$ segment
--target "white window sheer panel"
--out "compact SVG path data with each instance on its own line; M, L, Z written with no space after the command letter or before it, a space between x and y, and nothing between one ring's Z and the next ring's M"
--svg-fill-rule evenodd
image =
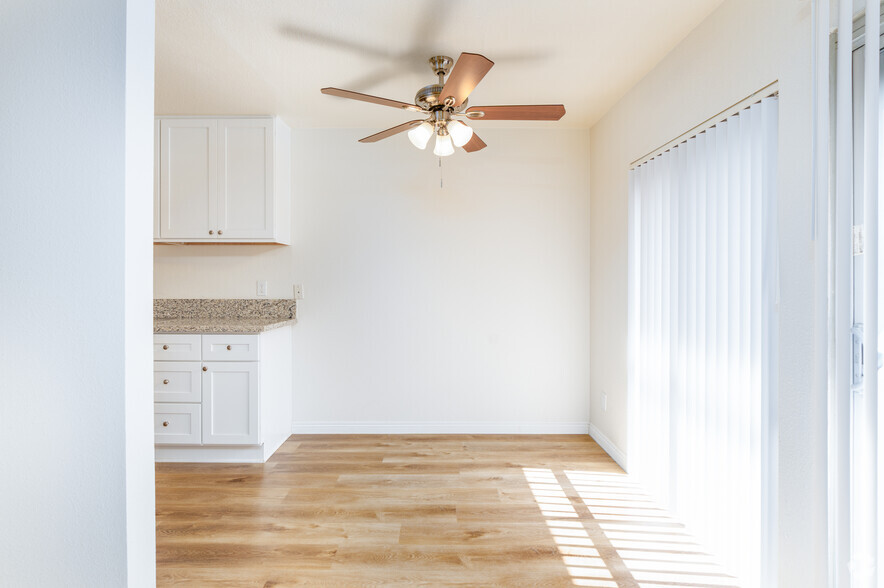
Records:
M770 446L775 408L776 306L776 239L777 97L769 96L630 171L630 413L629 470L666 505L748 586L762 586L766 555L773 548L764 522L772 513Z

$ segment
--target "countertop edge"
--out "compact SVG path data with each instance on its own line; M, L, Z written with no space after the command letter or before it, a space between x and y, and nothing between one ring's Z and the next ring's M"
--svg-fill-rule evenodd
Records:
M297 323L297 319L293 318L283 319L267 319L272 322L262 324L254 319L247 319L243 320L231 319L224 324L211 324L201 323L199 318L193 319L154 319L154 334L257 334ZM157 324L159 321L182 321L181 323L172 325L166 324ZM191 321L190 324L183 321Z

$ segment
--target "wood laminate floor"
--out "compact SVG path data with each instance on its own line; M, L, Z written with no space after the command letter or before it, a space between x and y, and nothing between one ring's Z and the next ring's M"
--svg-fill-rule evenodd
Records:
M227 586L264 588L288 586L588 586L602 588L698 587L735 585L682 529L630 484L620 468L588 436L432 435L302 435L292 436L265 465L156 464L158 586Z

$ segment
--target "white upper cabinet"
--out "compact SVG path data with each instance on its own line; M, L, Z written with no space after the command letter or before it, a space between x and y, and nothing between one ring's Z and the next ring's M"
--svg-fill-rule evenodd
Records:
M249 118L159 117L157 128L157 166L156 215L158 226L155 231L155 240L161 242L201 242L290 243L291 155L291 131L278 118L264 117Z
M172 119L160 121L161 140L160 145L160 228L159 232L162 239L197 239L205 240L214 235L214 220L218 189L217 154L217 121L206 119Z
M273 129L271 120L232 119L219 121L219 172L217 226L224 239L272 238L274 233L273 218Z

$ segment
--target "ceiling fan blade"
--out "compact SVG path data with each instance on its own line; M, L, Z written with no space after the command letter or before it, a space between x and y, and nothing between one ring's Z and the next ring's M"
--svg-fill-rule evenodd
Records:
M424 122L423 120L414 120L396 126L359 140L359 142L367 143L374 142L384 139L408 130Z
M323 94L367 102L397 108L422 112L422 109L416 105L356 92L335 88L328 87L320 89Z
M472 53L461 53L447 79L439 99L443 101L449 96L455 99L454 106L460 106L492 67L494 63L481 55Z
M465 112L470 120L536 120L555 121L561 119L565 112L565 107L559 103L555 105L517 105L495 106L475 106L468 108ZM475 116L471 113L477 114L483 112L485 116Z
M485 142L474 132L469 142L462 146L464 150L471 153L472 152L479 151L487 146Z

